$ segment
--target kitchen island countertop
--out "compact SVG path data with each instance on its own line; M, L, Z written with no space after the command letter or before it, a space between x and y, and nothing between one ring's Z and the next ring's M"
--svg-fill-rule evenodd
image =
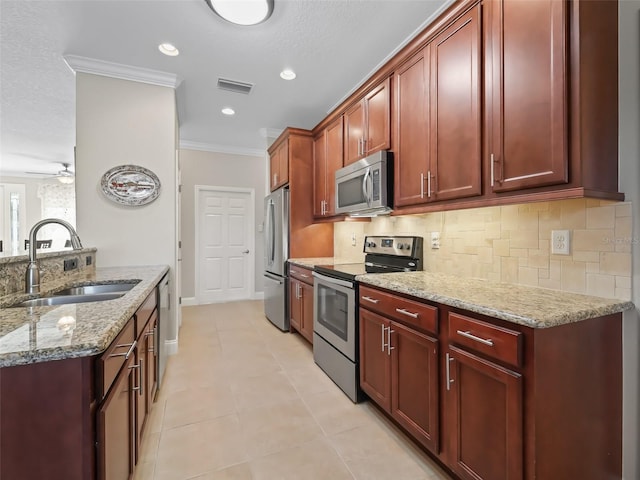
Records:
M105 301L51 306L33 307L5 308L9 305L34 297L23 293L0 297L0 319L0 367L4 367L95 355L105 350L168 271L168 265L153 266L117 267L96 268L96 273L73 282L72 286L80 286L96 282L101 283L121 283L132 280L140 280L133 288L120 298ZM61 289L62 284L42 290L42 296Z

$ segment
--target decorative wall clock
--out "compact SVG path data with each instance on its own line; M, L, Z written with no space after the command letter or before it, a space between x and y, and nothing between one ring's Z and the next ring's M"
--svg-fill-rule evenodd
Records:
M117 203L132 206L138 206L147 204L153 201L158 197L160 189L160 182L157 176L151 171L143 167L134 165L121 165L113 168L107 171L101 178L101 187L103 192L107 198Z

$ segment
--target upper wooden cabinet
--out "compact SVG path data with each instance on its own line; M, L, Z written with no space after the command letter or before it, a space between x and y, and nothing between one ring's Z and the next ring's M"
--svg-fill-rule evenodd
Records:
M289 144L288 139L284 139L272 152L270 149L270 180L271 192L285 185L289 182Z
M344 143L344 164L347 165L377 151L390 148L390 80L388 77L369 92L359 101L346 110L344 117L344 128L345 132Z
M478 6L465 14L436 37L411 59L396 70L395 77L394 129L395 139L395 206L402 206L467 197L481 194L481 64L480 7Z
M343 118L341 115L318 135L314 139L314 186L313 190L314 200L314 217L320 217L335 216L335 172L343 166Z
M491 180L490 185L493 191L500 192L569 182L567 117L568 113L567 17L568 3L556 0L542 0L531 2L498 0L491 1L487 21L487 56L490 60L486 83L489 115L489 148Z

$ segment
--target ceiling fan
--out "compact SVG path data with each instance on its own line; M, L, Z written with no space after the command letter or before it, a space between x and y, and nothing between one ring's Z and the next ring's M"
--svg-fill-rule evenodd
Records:
M58 171L56 174L52 174L43 172L39 172L29 171L23 173L30 175L38 176L44 178L55 178L61 183L65 184L69 184L73 183L75 179L74 172L69 169L70 163L61 163L63 169Z

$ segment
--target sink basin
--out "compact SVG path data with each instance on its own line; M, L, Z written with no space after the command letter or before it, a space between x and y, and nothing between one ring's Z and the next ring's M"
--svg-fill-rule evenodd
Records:
M105 284L97 284L82 286L67 288L54 293L53 296L76 296L80 295L82 296L100 294L119 292L126 292L132 289L138 282L131 282L129 283Z
M74 295L70 294L64 295L45 297L27 300L10 306L13 308L18 307L33 307L81 303L96 302L116 299L124 296L126 292L112 292L110 293L99 293Z

